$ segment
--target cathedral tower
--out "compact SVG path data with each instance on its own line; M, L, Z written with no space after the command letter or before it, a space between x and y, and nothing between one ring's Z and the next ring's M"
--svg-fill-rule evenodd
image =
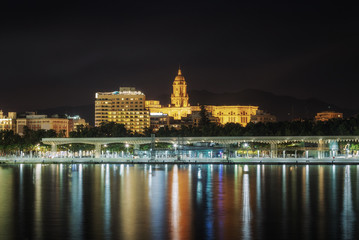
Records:
M173 92L171 95L171 105L174 107L186 107L190 106L188 102L189 98L188 94L187 93L187 85L184 77L182 75L181 70L179 67L178 74L175 78L174 82L173 83Z

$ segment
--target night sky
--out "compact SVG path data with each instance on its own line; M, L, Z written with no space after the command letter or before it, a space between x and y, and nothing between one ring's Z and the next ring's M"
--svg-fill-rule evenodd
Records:
M0 108L9 111L21 111L60 106L72 106L93 104L96 91L115 91L120 86L134 86L144 91L149 98L154 98L162 94L170 94L172 83L180 63L190 90L206 90L218 93L239 91L250 88L301 98L314 97L332 104L352 108L359 108L359 28L358 9L339 1L334 3L309 1L294 2L290 1L277 2L267 1L172 1L153 2L85 1L12 1L1 2L0 13L0 80Z

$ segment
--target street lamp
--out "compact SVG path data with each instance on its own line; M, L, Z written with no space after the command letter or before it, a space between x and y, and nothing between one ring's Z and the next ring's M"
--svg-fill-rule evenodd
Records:
M175 152L175 158L177 158L177 146L179 146L175 143L174 142L173 146L175 150L174 154Z
M129 145L128 143L125 144L126 150L126 155L128 155L128 151Z
M249 145L248 143L244 143L243 146L246 150L246 157L248 158L249 157L248 153L248 149Z

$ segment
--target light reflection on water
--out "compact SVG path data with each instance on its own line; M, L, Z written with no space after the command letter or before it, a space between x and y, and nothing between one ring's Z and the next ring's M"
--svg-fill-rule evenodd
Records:
M186 239L309 239L358 239L359 166L261 165L248 165L248 169L241 165L160 165L100 164L96 165L80 164L66 165L19 164L21 165L0 165L0 239Z

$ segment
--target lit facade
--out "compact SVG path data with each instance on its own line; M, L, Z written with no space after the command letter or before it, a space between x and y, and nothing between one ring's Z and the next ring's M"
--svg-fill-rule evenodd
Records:
M166 114L171 117L172 117L176 120L180 120L185 117L186 117L192 113L193 109L193 107L151 107L147 108L149 109L151 113L161 113ZM200 107L195 107L198 108Z
M95 126L100 126L101 123L108 122L114 122L119 124L123 124L127 129L133 132L143 133L145 129L150 127L150 122L149 111L145 107L145 103L146 99L145 94L131 87L121 87L119 91L109 92L100 92L96 93L95 106Z
M161 106L160 101L156 100L145 100L145 107L148 108L161 108Z
M69 132L73 131L77 131L77 129L81 126L85 127L89 127L89 123L87 123L85 119L81 118L78 116L70 116L68 117L69 121Z
M0 110L0 131L11 130L15 131L16 127L16 113L14 112L10 112L9 111L8 116L4 115L2 110Z
M178 74L175 78L173 84L173 91L171 95L171 104L167 107L161 106L160 102L156 100L146 100L146 106L148 110L152 113L162 113L174 118L176 120L180 120L185 117L186 117L192 113L192 107L188 104L189 98L187 91L187 84L183 75L182 74L181 69L179 69ZM197 108L199 107L194 107Z
M151 129L155 132L159 130L160 128L168 126L167 127L171 126L170 125L170 121L171 119L167 114L159 113L150 113L150 125Z
M178 70L178 75L176 76L174 81L173 84L173 91L171 95L171 106L178 108L186 107L190 106L188 100L189 102L189 97L187 91L187 84L185 80L184 76L182 76L181 69Z
M69 135L69 120L64 118L48 118L47 115L29 115L25 117L27 118L20 118L16 120L16 133L20 135L24 135L24 128L25 126L29 128L31 130L37 131L38 130L55 130L57 134L61 133L62 132L67 138Z
M343 113L328 111L323 112L317 113L316 117L315 115L315 120L318 121L327 121L331 119L335 119L337 118L342 119L343 117Z
M190 106L189 101L189 97L187 91L187 84L183 75L182 74L181 69L179 69L178 74L175 78L173 85L173 91L171 95L171 104L167 107L161 106L159 102L160 101L152 100L147 103L147 109L152 113L162 113L174 118L176 120L180 120L186 117L196 111L200 111L200 106ZM238 123L245 127L251 120L251 116L255 115L257 110L258 110L258 106L243 106L239 105L227 106L220 106L208 105L204 107L208 110L214 118L218 118L220 124L233 123Z
M242 126L246 126L250 121L251 120L251 116L255 115L257 110L258 110L258 106L250 106L232 105L234 106L229 105L227 106L206 106L206 110L212 113L212 116L215 117L219 118L219 120L220 124L235 123L241 124Z

